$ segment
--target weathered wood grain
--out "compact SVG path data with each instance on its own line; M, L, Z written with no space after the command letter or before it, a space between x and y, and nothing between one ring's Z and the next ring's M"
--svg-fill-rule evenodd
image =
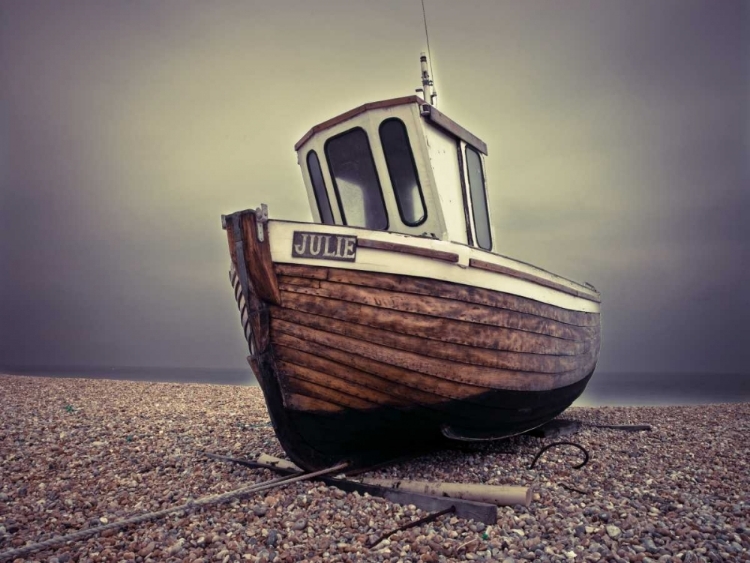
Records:
M361 324L353 323L284 308L273 308L270 313L274 318L317 329L358 339L367 342L372 342L397 349L416 353L433 358L442 359L460 363L493 368L541 373L560 373L576 369L591 358L589 354L574 356L523 353L503 351L450 343L402 334ZM481 326L476 330L492 330L492 328Z
M372 405L386 405L405 404L404 400L399 400L393 395L376 390L346 379L336 377L301 365L280 359L277 362L278 371L281 376L304 381L362 400Z
M277 278L279 285L296 285L304 287L320 288L320 282L319 280L303 277L297 277L285 275L281 274L282 275L277 275Z
M293 278L316 279L348 284L451 299L535 315L575 326L599 326L599 313L590 313L565 309L523 297L488 289L414 276L371 272L314 266L287 264L275 264L275 271L289 281Z
M277 274L296 277L301 277L313 279L322 279L324 280L328 278L329 268L316 266L310 266L299 264L291 264L275 263L274 268Z
M429 296L406 294L400 292L335 283L321 280L319 288L285 285L282 289L286 291L331 298L374 306L381 308L451 319L520 330L538 334L543 334L573 341L586 341L599 332L597 327L577 327L533 315L455 300Z
M276 274L273 267L266 223L260 223L261 227L264 231L264 241L258 241L257 220L254 212L242 212L239 219L241 224L243 238L245 242L245 258L252 283L258 296L263 300L275 304L281 304L281 299Z
M497 350L542 354L567 355L576 355L587 352L591 347L591 341L571 341L544 335L450 319L392 310L366 305L298 293L284 291L282 286L282 294L286 308L370 326L436 341L447 342Z
M492 290L413 276L367 272L330 268L324 278L329 281L376 288L457 300L540 316L575 326L599 326L599 314L568 310L522 297ZM278 264L277 269L284 272L288 265ZM298 272L296 276L302 277L303 272Z
M459 382L488 389L510 389L530 391L546 390L571 384L585 377L592 370L593 356L583 360L579 368L554 374L548 374L482 367L441 360L406 351L398 350L385 346L294 324L274 317L272 321L272 332L282 332L304 340L308 340L367 358L450 381Z
M275 351L281 349L283 354L283 347L291 348L311 354L373 375L392 382L406 386L411 389L408 395L418 402L438 402L442 400L454 399L463 400L481 393L483 389L477 386L435 377L399 367L387 362L376 361L369 358L350 353L328 345L304 339L279 331L271 330L271 336Z
M284 396L283 402L285 407L295 411L310 412L335 413L343 411L344 407L323 400L291 392Z
M252 282L245 257L247 252L242 252L242 259L237 258L238 247L245 249L246 244L241 235L242 231L239 224L240 218L238 214L225 217L226 229L232 262L232 268L238 279L233 283L230 276L230 281L235 291L235 299L238 305L242 325L251 348L251 352L263 352L269 344L269 319L266 305L259 297Z
M445 399L423 391L418 387L410 388L399 381L389 380L358 369L351 366L338 363L317 355L283 345L277 342L275 349L276 355L279 360L310 368L331 378L336 378L369 389L389 395L391 404L398 405L409 405L415 402L419 404L427 404L441 401Z
M279 380L282 388L287 396L292 394L303 395L346 408L361 410L377 407L377 403L354 396L326 386L324 386L296 376L291 371L288 364L283 371L279 365Z

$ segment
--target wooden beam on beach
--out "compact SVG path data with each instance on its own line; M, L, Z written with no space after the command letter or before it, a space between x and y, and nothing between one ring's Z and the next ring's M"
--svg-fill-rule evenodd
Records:
M383 498L397 504L407 505L412 504L424 511L431 512L443 511L453 506L457 517L469 519L489 525L494 525L497 521L497 506L493 504L478 502L456 498L442 497L399 490L360 482L342 478L325 477L320 479L327 485L335 487L348 492L355 492ZM290 462L262 454L257 461L244 460L210 453L204 453L208 458L243 465L248 467L268 469L283 474L291 474L301 471Z

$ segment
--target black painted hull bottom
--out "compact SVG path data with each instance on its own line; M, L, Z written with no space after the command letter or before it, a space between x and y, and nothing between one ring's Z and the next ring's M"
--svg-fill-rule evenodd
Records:
M549 391L520 391L492 390L466 400L452 400L434 405L403 409L391 407L382 407L366 410L348 410L337 413L316 413L290 410L283 406L278 382L265 370L256 370L277 436L291 460L301 467L310 470L331 466L345 460L354 468L366 467L401 457L420 454L446 446L450 442L442 432L469 440L496 439L519 434L544 424L564 411L584 390L592 374L571 385Z

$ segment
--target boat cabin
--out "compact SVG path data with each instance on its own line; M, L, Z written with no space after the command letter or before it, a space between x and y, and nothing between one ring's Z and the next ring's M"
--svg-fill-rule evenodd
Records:
M495 246L487 193L485 159L487 148L485 143L416 95L366 104L313 127L295 146L315 221L324 224L345 225L433 238L461 243L491 251Z

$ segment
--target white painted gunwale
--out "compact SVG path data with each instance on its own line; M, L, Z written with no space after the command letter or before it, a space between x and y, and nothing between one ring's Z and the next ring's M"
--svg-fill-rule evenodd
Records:
M268 235L273 263L295 264L332 267L359 271L406 275L455 283L498 291L527 298L568 310L595 313L600 313L600 303L530 281L495 272L469 267L469 260L473 259L499 265L517 272L529 274L599 300L599 294L587 287L522 262L457 243L394 233L344 226L273 220L268 221ZM358 247L355 262L301 258L292 257L293 231L356 236L361 238L453 253L459 256L457 264L433 258L376 249Z

